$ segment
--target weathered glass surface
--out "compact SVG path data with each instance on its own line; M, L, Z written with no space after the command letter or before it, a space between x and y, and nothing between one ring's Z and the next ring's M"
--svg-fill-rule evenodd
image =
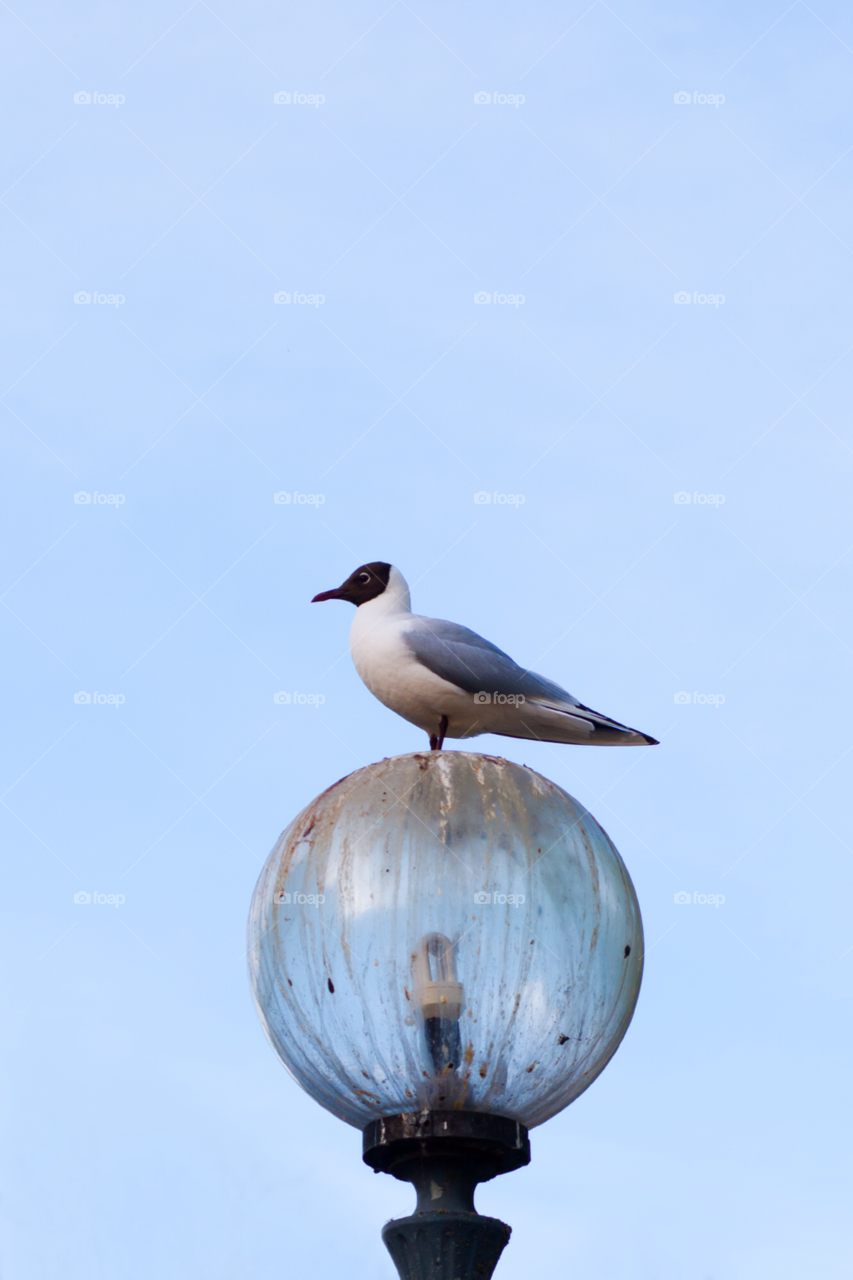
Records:
M480 754L450 751L412 754L384 760L347 776L312 802L283 833L265 865L254 895L249 925L250 970L258 1011L272 1045L299 1085L336 1115L359 1128L375 1117L423 1108L482 1110L536 1126L563 1109L591 1084L618 1047L633 1014L642 975L643 941L639 907L627 870L608 837L589 813L558 786L525 767Z

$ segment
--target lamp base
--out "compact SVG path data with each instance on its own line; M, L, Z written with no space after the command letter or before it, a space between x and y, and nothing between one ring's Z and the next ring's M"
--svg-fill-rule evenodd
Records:
M402 1280L488 1280L492 1275L502 1252L511 1235L511 1228L499 1220L474 1214L435 1212L389 1221L382 1231L382 1238Z
M530 1163L530 1147L526 1127L505 1117L476 1112L436 1112L425 1111L380 1118L365 1127L363 1160L374 1169L413 1183L419 1199L413 1216L388 1222L381 1234L402 1280L489 1280L512 1231L509 1226L496 1219L480 1216L474 1206L475 1185Z

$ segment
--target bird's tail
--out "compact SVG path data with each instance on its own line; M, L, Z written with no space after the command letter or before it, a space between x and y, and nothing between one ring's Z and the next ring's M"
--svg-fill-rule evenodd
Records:
M659 741L642 732L626 726L579 703L565 704L536 699L528 702L527 706L539 708L549 714L545 723L545 717L535 717L538 723L524 724L530 732L522 736L536 737L548 741L588 745L616 746L659 745ZM524 707L520 717L524 722Z

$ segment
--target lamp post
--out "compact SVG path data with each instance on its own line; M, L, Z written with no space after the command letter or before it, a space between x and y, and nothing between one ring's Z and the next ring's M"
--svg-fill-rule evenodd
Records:
M563 790L526 767L481 754L435 751L390 758L346 777L313 801L284 832L265 865L254 894L249 924L250 968L257 1009L271 1044L290 1073L317 1102L363 1132L363 1159L375 1169L413 1183L419 1198L412 1216L387 1223L382 1236L403 1280L464 1280L491 1277L511 1228L475 1212L474 1186L530 1162L529 1129L553 1117L588 1087L615 1053L633 1014L642 975L642 926L635 892L618 852L592 816Z

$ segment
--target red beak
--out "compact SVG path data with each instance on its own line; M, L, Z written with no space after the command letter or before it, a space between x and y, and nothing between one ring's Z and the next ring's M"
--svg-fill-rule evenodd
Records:
M341 599L345 598L342 593L342 590L339 588L319 593L314 598L313 596L312 603L325 601L335 599Z

